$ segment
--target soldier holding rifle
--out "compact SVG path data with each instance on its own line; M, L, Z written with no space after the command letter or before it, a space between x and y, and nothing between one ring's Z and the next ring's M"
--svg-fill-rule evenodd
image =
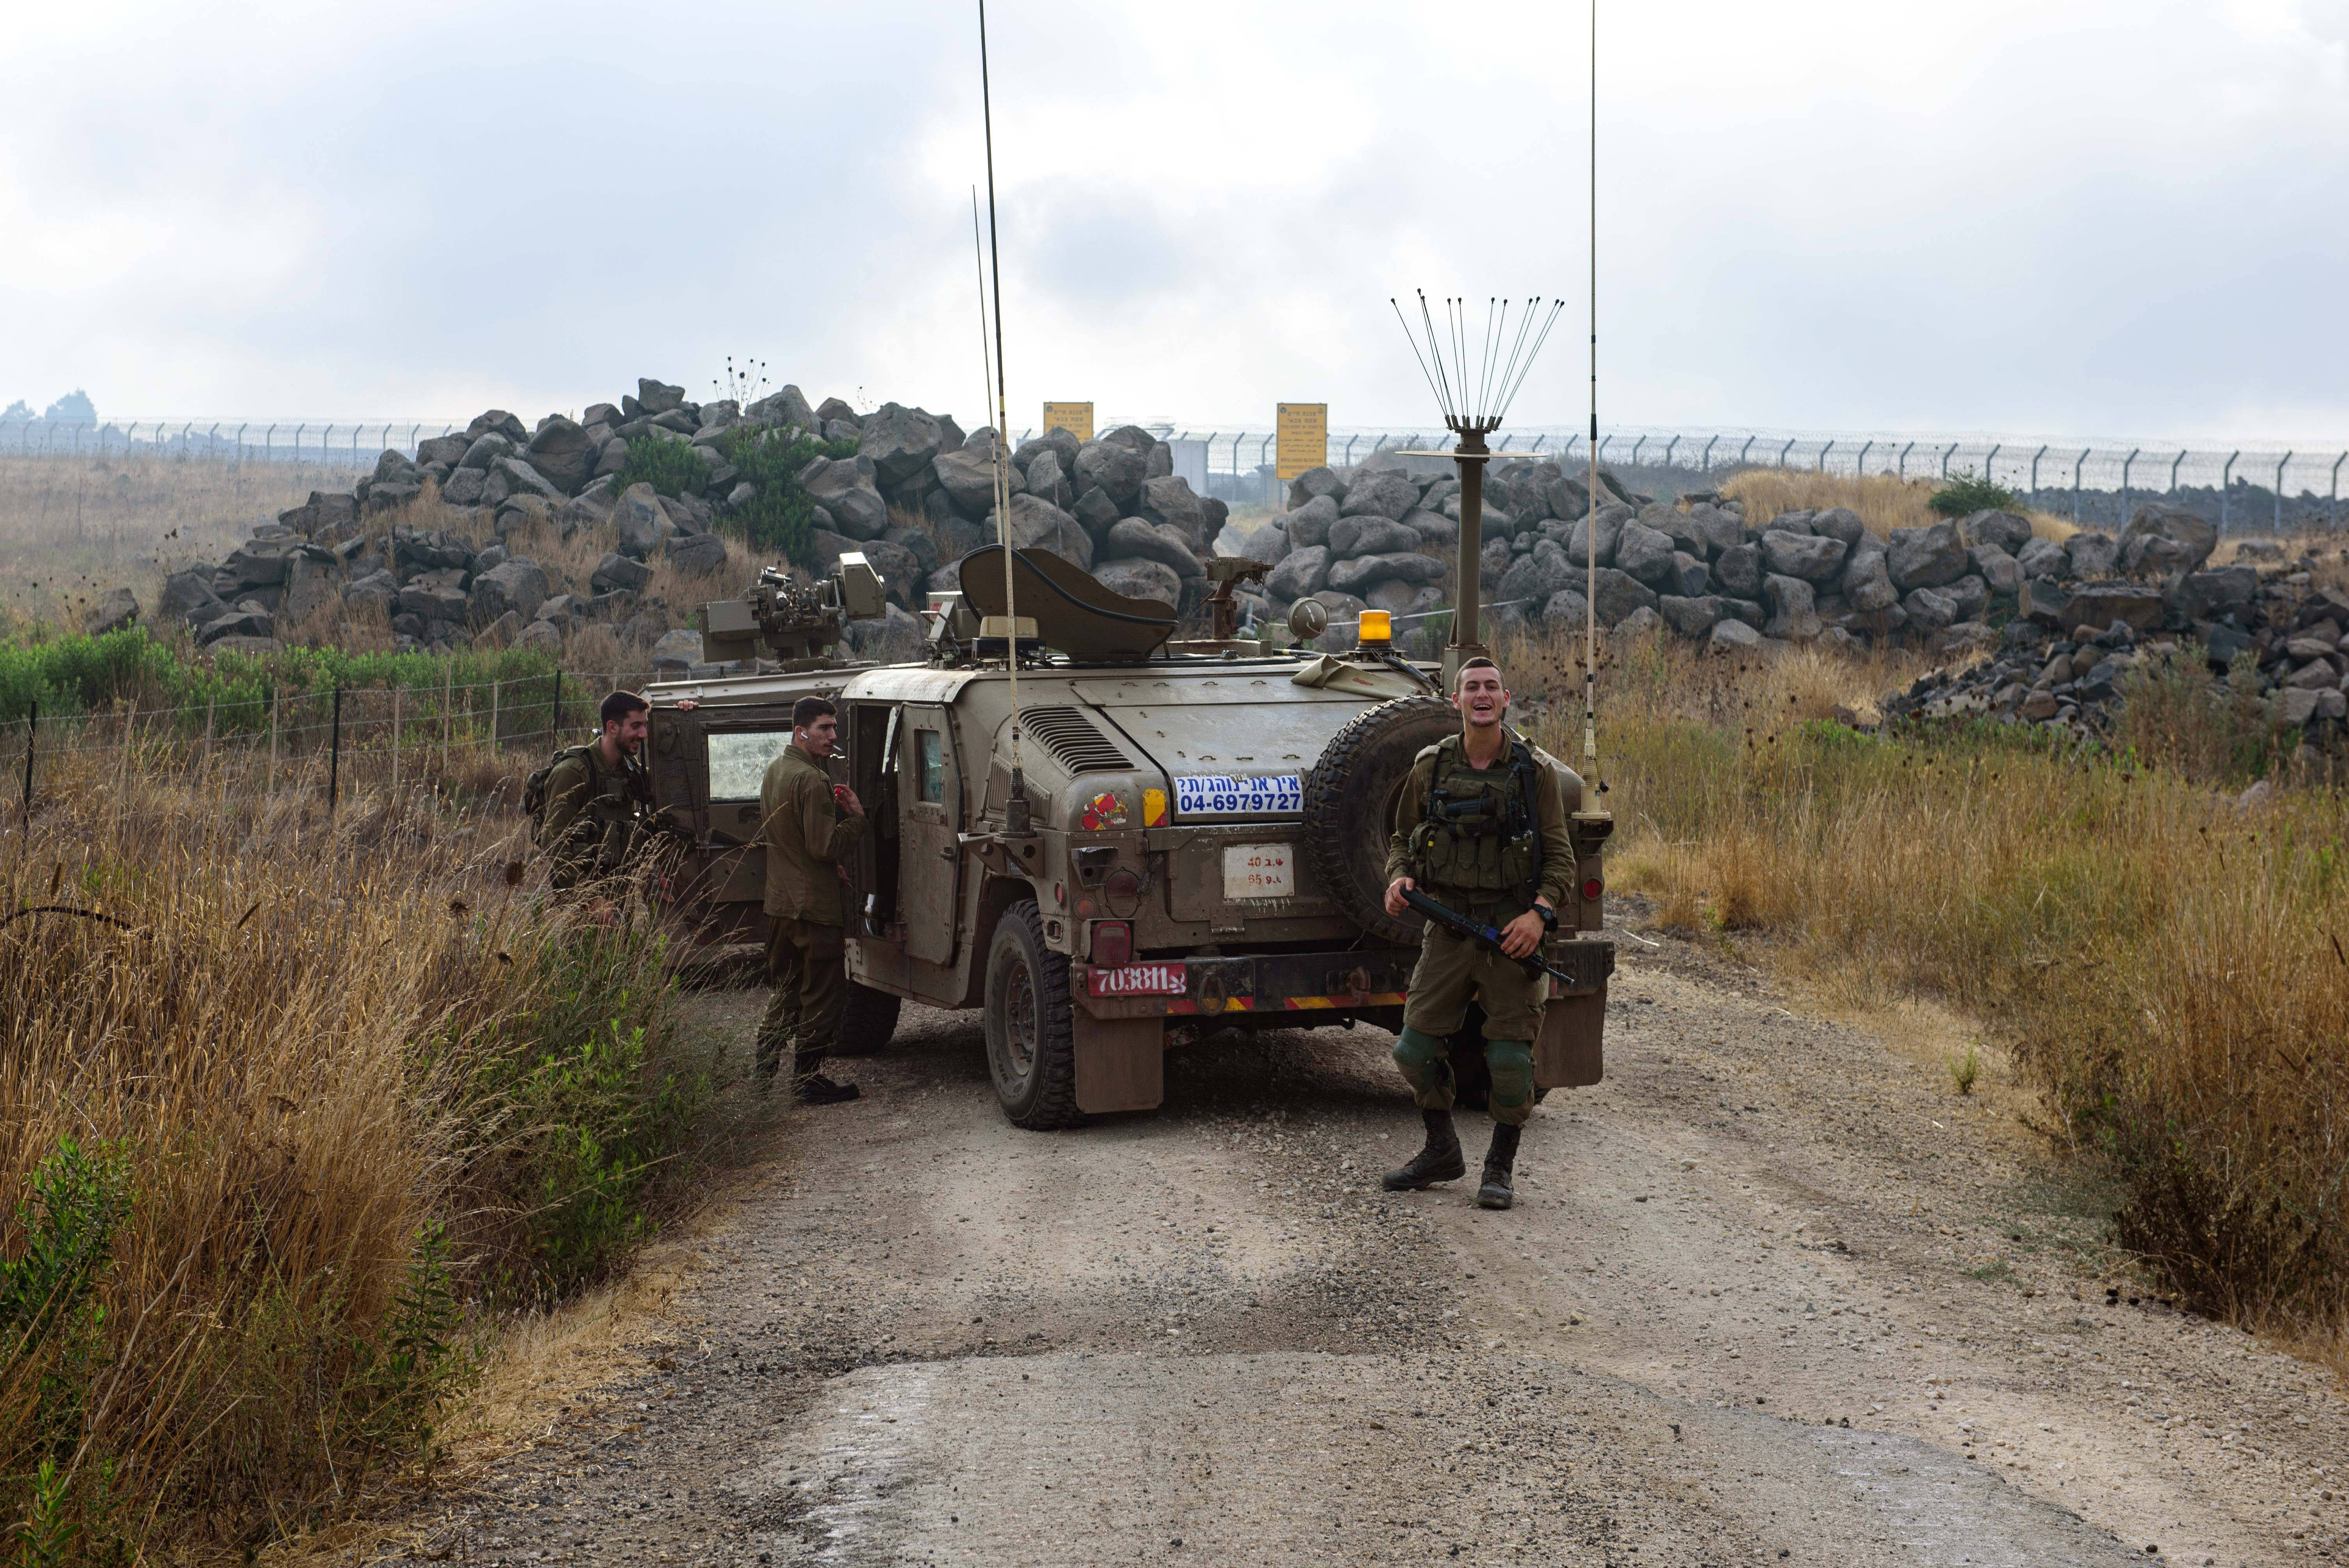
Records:
M1386 910L1399 916L1423 894L1491 933L1497 943L1464 935L1433 918L1425 929L1394 1056L1423 1112L1427 1141L1412 1160L1382 1179L1389 1191L1420 1190L1465 1175L1464 1156L1452 1118L1455 1086L1444 1039L1461 1028L1470 999L1481 1001L1495 1129L1476 1200L1483 1208L1506 1209L1514 1202L1512 1173L1523 1126L1531 1117L1535 1094L1532 1045L1540 1026L1547 982L1539 963L1526 964L1555 926L1575 868L1566 801L1557 774L1525 739L1502 723L1510 699L1496 665L1480 656L1462 665L1454 702L1463 717L1463 731L1421 751L1402 785L1387 862Z

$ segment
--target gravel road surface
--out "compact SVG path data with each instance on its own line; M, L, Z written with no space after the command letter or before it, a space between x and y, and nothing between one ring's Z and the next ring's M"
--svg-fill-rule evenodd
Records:
M1611 993L1607 1082L1549 1096L1527 1130L1515 1211L1475 1209L1472 1179L1489 1124L1464 1115L1472 1180L1423 1194L1386 1195L1377 1176L1415 1149L1420 1127L1375 1029L1219 1037L1171 1057L1165 1108L1050 1136L1010 1129L991 1103L975 1016L911 1010L887 1055L845 1066L867 1097L846 1107L782 1111L791 1155L749 1180L700 1234L698 1267L619 1376L564 1391L544 1429L376 1553L477 1563L1080 1564L1108 1563L2019 1564L2315 1563L2349 1553L2349 1419L2332 1376L2162 1304L2106 1267L2095 1203L1997 1107L1955 1097L1947 1075L1849 1027L1793 1014L1753 973L1671 942L1628 953ZM746 1034L761 997L739 992L698 1000L705 1025Z

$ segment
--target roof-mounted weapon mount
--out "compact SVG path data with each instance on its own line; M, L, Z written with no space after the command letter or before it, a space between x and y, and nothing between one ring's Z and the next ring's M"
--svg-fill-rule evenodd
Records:
M762 568L756 584L740 598L707 603L703 606L704 657L714 663L765 656L779 661L784 672L820 668L835 662L828 652L843 639L847 620L879 619L886 614L885 586L862 552L842 553L836 572L823 580L793 578L776 567Z

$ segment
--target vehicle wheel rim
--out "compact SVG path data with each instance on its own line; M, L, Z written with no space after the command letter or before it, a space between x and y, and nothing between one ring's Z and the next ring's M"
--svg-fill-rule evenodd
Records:
M1029 965L1015 956L1009 965L1005 979L998 1068L1006 1085L1023 1086L1029 1078L1036 1058L1038 1022L1035 989Z

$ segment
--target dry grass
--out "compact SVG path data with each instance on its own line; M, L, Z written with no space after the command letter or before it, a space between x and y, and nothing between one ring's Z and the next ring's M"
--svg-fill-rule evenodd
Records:
M151 607L166 573L194 563L216 563L249 536L253 526L305 501L311 490L349 490L362 474L340 468L287 464L184 462L150 456L125 459L118 455L109 460L0 457L0 608L25 618L78 624L84 603L111 586L129 586Z
M52 775L28 827L5 841L10 917L0 923L0 1178L13 1194L47 1191L0 1222L10 1285L0 1294L0 1523L41 1531L42 1496L82 1537L72 1556L227 1557L307 1527L435 1454L434 1430L471 1363L464 1302L533 1298L594 1277L640 1230L657 1159L690 1143L700 1090L669 1029L659 941L626 900L607 921L547 906L536 874L510 883L519 819L450 810L448 791L354 789L331 820L309 790L241 798L179 759L148 755L127 782L89 762ZM65 1311L7 1316L25 1288Z
M2255 1326L2325 1341L2349 1326L2349 1057L2338 1046L2349 1034L2349 802L2333 789L2289 789L2251 814L2190 779L2123 758L2055 751L2031 732L1986 725L1883 739L1818 721L1821 703L1891 685L1909 672L1893 662L1837 676L1796 658L1737 665L1660 639L1632 644L1603 668L1602 742L1625 884L1652 889L1681 924L1765 931L1780 963L1816 984L1879 1006L1915 997L1953 1009L1996 1032L2044 1099L2052 1133L2111 1161L2129 1191L2116 1232L2198 1306ZM1564 713L1536 726L1547 744L1579 750Z
M1795 469L1752 469L1736 473L1720 488L1724 497L1744 501L1748 518L1758 523L1786 511L1847 508L1859 516L1869 531L1882 537L1896 528L1921 527L1945 520L1927 504L1939 485L1926 480L1903 481L1890 473L1860 477L1842 476ZM2077 531L2071 523L2044 511L2025 511L2037 536L2061 542Z

